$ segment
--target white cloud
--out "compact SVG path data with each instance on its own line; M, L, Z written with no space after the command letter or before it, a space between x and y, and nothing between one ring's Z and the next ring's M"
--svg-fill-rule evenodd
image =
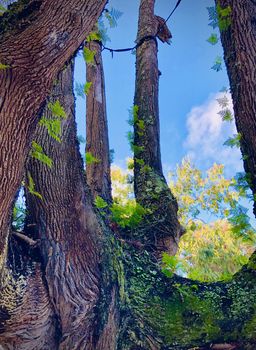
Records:
M208 168L215 162L224 164L228 175L234 175L237 171L241 171L243 169L240 150L236 148L231 148L222 144L230 137L237 133L234 122L222 121L221 117L218 113L221 109L217 99L223 97L223 93L211 94L209 98L203 105L193 107L187 116L187 120L186 125L188 134L183 146L187 152L187 154L196 165L204 168ZM231 97L228 93L227 97L229 101L230 106L232 106Z

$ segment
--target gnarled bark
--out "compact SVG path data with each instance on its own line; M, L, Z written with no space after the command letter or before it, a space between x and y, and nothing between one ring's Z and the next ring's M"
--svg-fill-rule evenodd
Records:
M134 104L134 156L134 172L135 192L136 200L145 208L152 212L148 216L148 220L151 227L151 235L145 238L148 244L156 245L159 252L166 251L173 255L177 250L179 238L182 234L182 230L177 218L177 210L178 208L176 200L170 191L163 175L161 162L160 145L159 109L158 102L159 76L157 53L157 41L156 36L159 35L162 41L167 41L171 36L167 26L154 15L154 0L147 1L141 0L139 15L137 42L140 42L143 38L147 39L137 48L136 55L136 80Z
M111 190L110 165L110 155L108 135L107 115L106 106L105 86L103 66L101 51L101 43L96 41L92 41L86 45L95 54L93 63L87 63L86 68L86 79L91 85L86 100L86 151L93 155L97 160L90 164L86 164L86 170L87 182L94 198L98 196L102 197L107 203L111 203L112 199Z
M106 1L84 1L76 0L72 1L32 0L22 0L12 5L10 10L0 18L0 63L6 65L6 69L0 69L0 138L1 142L0 165L0 282L1 285L1 272L3 268L10 220L10 210L14 196L21 182L25 160L41 107L51 88L53 81L64 64L78 48L93 27L103 8Z
M229 24L221 32L221 39L224 50L224 56L229 78L234 110L235 118L237 129L241 136L240 144L243 157L244 167L247 174L248 183L254 195L256 195L256 143L255 139L256 129L256 65L255 61L256 53L256 3L252 0L241 1L229 0L220 0L215 2L223 8L230 6L231 13L226 19ZM256 216L256 206L254 200L254 213Z

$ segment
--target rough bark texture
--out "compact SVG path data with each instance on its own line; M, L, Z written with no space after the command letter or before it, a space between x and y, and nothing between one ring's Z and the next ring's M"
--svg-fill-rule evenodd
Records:
M161 32L161 39L166 41L172 36L166 27L159 26L159 18L154 15L154 0L147 1L142 0L140 5L137 43L144 37L149 37L142 45L137 48L136 57L136 79L133 122L134 124L134 169L135 195L138 202L145 208L149 209L152 213L147 216L151 226L151 236L147 237L149 244L156 245L159 252L167 251L171 254L175 254L177 246L182 230L177 219L177 210L178 208L176 200L170 191L163 175L161 162L160 145L159 111L158 100L159 77L156 34ZM138 107L138 113L135 111Z
M100 276L100 253L102 245L102 230L99 219L93 210L90 199L90 194L86 189L85 176L76 138L76 132L74 116L74 98L72 86L73 76L73 69L71 64L61 72L49 102L53 103L58 100L68 116L62 123L62 142L58 142L49 136L44 126L39 126L36 131L35 138L36 142L42 146L45 152L54 161L51 169L38 160L30 158L27 166L27 170L33 178L36 184L36 190L43 196L42 200L32 195L28 195L28 210L32 222L36 224L36 238L40 239L40 250L43 258L45 270L45 276L51 300L58 318L59 328L61 335L60 349L94 349L96 345L95 338L97 315L96 308L99 304L101 274ZM52 112L46 107L44 117L53 118ZM110 334L106 334L103 338L104 342L110 341L108 338Z
M86 45L89 49L95 52L94 63L88 64L86 66L86 81L92 83L86 99L86 151L92 154L98 161L86 165L86 170L87 182L94 198L98 196L102 197L107 203L111 203L112 199L111 192L110 163L110 155L108 135L107 115L106 106L105 86L103 66L101 51L101 42L93 41Z
M38 114L51 88L53 81L59 71L89 33L107 1L102 0L96 1L89 0L85 1L76 0L72 1L32 0L22 0L17 3L13 4L10 10L0 18L0 63L9 66L4 69L0 69L0 138L1 142L0 169L0 260L4 260L4 252L7 241L11 204L22 178L24 163L36 124ZM1 271L4 264L0 265L0 283L1 281Z
M241 149L244 161L244 165L249 185L254 195L256 195L256 141L255 137L256 133L256 2L252 0L237 1L233 0L221 0L216 2L223 8L230 6L231 10L231 14L228 18L229 24L226 29L221 30L221 38L224 51L224 56L230 82L232 96L237 129L241 136ZM256 216L256 206L254 203L254 213Z

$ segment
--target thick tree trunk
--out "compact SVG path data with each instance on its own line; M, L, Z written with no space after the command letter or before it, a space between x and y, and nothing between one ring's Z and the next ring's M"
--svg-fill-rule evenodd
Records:
M256 3L252 0L239 1L231 0L221 0L215 2L223 8L230 6L231 12L229 19L230 23L227 28L221 31L221 39L224 50L224 56L230 82L232 96L237 129L241 136L240 144L244 162L244 165L249 185L255 197L256 193L256 141L255 137L256 133ZM256 204L254 204L254 213L256 216Z
M42 200L35 196L28 194L28 209L31 221L36 224L35 238L40 238L40 249L43 259L45 270L45 275L50 297L58 320L61 336L60 349L96 349L96 326L98 321L96 309L100 303L99 297L101 293L100 254L102 248L103 234L99 218L93 211L88 190L86 191L85 176L76 138L76 132L74 116L74 98L72 86L73 76L72 63L60 73L57 84L53 91L49 101L53 103L58 100L67 114L67 118L62 123L62 143L58 142L49 136L44 126L39 126L36 131L35 141L42 146L47 155L52 158L54 166L50 169L40 161L30 158L27 167L27 171L32 177L36 185L36 189L42 196ZM103 336L103 343L111 342L113 335L109 333ZM51 111L46 108L43 114L48 119L54 118ZM116 319L113 315L115 302L115 298L114 298L110 317Z
M156 245L159 252L166 251L172 254L176 254L177 246L182 230L177 219L177 210L178 208L176 200L170 191L163 175L161 162L160 145L159 111L158 100L159 76L157 53L157 34L163 40L167 41L171 36L166 26L160 18L154 15L154 0L141 0L139 15L137 42L147 38L137 49L136 54L136 79L133 122L134 124L134 169L135 195L137 200L142 206L151 211L148 217L151 228L151 238L149 234L147 238L149 244Z
M105 86L103 66L101 51L101 42L93 41L86 45L89 49L95 52L94 62L86 65L86 81L92 84L86 98L86 152L88 152L97 159L96 161L88 164L86 164L86 170L87 182L94 198L98 196L102 197L107 203L111 203L112 199L111 190L110 165L110 155L108 135L107 115L106 106Z
M0 165L0 282L1 285L1 273L5 259L11 208L14 196L21 182L24 164L40 110L59 71L89 33L107 1L101 0L96 2L91 0L84 1L76 0L72 1L32 0L21 0L17 3L13 4L10 10L0 18L0 64L6 65L6 69L0 69L0 138L1 142Z

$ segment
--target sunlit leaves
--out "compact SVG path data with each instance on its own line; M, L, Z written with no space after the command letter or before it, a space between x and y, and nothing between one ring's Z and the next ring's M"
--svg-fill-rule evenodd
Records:
M59 142L61 142L60 135L61 137L61 121L58 119L49 119L43 116L40 121L39 124L46 127L47 130L49 135L54 139Z
M79 84L76 82L75 90L77 95L83 98L85 98L85 95L88 95L89 92L92 84L92 82L87 82L84 84Z
M218 3L216 8L218 17L218 24L220 31L224 31L227 30L231 23L231 7L229 6L222 8L219 3Z
M45 154L43 148L39 144L34 141L32 141L32 146L31 153L30 153L32 157L38 160L43 163L49 167L52 167L53 162L51 158Z
M94 65L94 59L96 52L97 51L91 50L85 46L83 50L83 55L85 62L89 65Z
M95 206L99 209L104 209L108 207L108 203L101 197L100 196L96 196L95 200L94 201Z
M215 45L217 44L219 39L218 38L217 34L214 33L213 32L207 40L210 44Z
M85 157L86 165L90 165L95 163L99 163L100 161L101 160L93 156L91 152L86 152Z
M49 102L47 106L50 111L51 111L54 116L61 118L66 118L66 114L64 109L60 103L58 99L57 101L53 102L54 103L50 102Z
M240 143L242 135L239 133L234 135L233 136L233 137L228 138L224 143L224 145L229 146L232 148L235 147L239 148L240 147Z

